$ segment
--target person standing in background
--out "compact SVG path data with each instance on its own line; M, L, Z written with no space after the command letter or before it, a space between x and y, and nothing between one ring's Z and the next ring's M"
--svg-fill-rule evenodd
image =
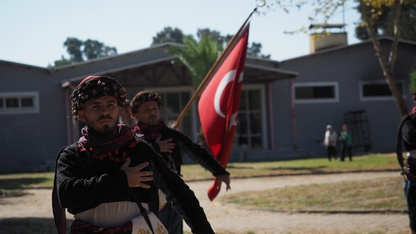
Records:
M340 161L345 161L345 157L348 152L349 160L352 161L352 138L350 133L348 130L348 126L347 124L343 124L342 129L340 133L339 140L341 143L341 150L342 152Z
M136 127L137 121L133 116L130 107L130 102L132 102L128 99L126 99L125 102L122 107L120 112L119 123L126 125L128 128L133 129L135 125Z
M325 132L323 145L326 147L327 151L327 155L329 162L333 157L336 161L337 158L336 153L337 133L336 132L331 125L327 125L326 128L326 132Z

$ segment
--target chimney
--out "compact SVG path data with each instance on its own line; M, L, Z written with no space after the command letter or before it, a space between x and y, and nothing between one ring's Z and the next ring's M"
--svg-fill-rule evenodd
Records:
M310 52L311 54L321 50L340 46L344 46L348 45L347 38L347 34L345 31L345 24L328 24L316 25L312 24L308 29L321 29L320 32L314 32L310 34ZM334 29L339 29L341 32L330 32Z

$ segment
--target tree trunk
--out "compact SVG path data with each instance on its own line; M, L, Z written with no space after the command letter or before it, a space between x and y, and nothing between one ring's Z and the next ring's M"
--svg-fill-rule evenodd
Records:
M368 31L379 62L384 76L387 83L391 92L399 112L400 116L405 116L408 112L407 105L401 91L397 88L395 74L394 76L393 70L394 64L396 60L396 56L397 52L399 35L398 21L400 17L400 9L401 1L396 0L394 5L395 11L394 28L395 28L393 41L389 57L387 61L376 35L374 25L369 15L369 11L366 6L363 0L359 0L361 14L366 25Z

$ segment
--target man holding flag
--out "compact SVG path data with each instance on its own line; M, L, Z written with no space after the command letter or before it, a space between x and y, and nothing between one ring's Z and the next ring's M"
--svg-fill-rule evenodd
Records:
M170 127L166 126L164 122L160 121L160 113L161 97L156 92L145 90L136 94L132 100L130 105L133 115L138 121L134 131L143 134L145 140L150 143L163 157L167 163L169 168L181 176L182 155L187 154L193 160L198 163L213 174L219 183L223 182L227 185L227 190L230 189L230 181L229 174L209 152L198 144L194 142L182 133ZM158 216L167 229L169 234L183 234L183 225L182 218L165 199L166 195L159 192L159 212Z
M203 131L207 145L225 171L231 149L237 122L240 102L241 88L246 57L249 31L249 20L257 9L256 7L233 38L200 85L197 90L180 115L174 125L178 127L185 114L200 93L205 84L212 78L201 97L198 106L199 114ZM167 127L159 121L159 117L160 97L153 97L152 101L150 97L144 98L146 95L138 93L133 100L131 106L134 117L139 121L137 130L142 132L145 136L154 134L151 141L155 147L159 152L172 153L176 146L178 138L173 135L169 138L160 138L161 134L156 132L163 128L168 129L173 132L175 130ZM225 174L216 174L210 170L216 176L214 184L209 189L208 196L211 201L218 195L222 182L227 184L226 190L231 189L229 183L229 173ZM145 100L151 100L151 107L140 107L144 110L148 111L148 120L152 119L160 126L155 129L150 129L144 130L150 126L144 125L140 126L140 122L144 122L146 118L138 115L138 108ZM163 213L163 208L158 216L167 228L170 233L176 233L168 226L174 224L174 219ZM211 160L208 156L200 159L194 158L205 167L201 159L205 158ZM151 117L150 112L155 113L157 117ZM171 224L166 224L163 220ZM182 231L182 226L180 226L180 231Z

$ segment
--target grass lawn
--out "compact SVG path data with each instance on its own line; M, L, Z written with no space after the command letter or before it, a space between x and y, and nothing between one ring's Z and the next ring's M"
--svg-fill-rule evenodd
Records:
M231 178L239 178L263 176L290 175L326 174L336 173L357 172L386 171L400 171L400 167L397 161L395 154L391 153L392 154L371 154L354 157L352 162L346 161L342 162L338 161L329 162L326 158L319 158L303 159L282 161L260 162L233 162L228 164L227 169L231 174ZM186 181L196 180L213 179L212 175L207 171L202 169L200 165L191 164L193 165L185 165L182 169L182 173Z
M248 206L266 207L284 210L298 210L304 207L327 210L335 206L344 209L389 209L393 210L404 209L400 177L395 180L380 180L319 185L299 186L288 188L272 190L267 190L261 193L245 194L239 194L224 197L224 202L228 202ZM387 171L400 170L395 154L369 154L355 157L352 162L347 161L343 162L335 161L330 162L325 158L319 158L265 162L235 162L229 163L227 169L231 174L232 178L238 178L262 176L295 175L324 174L354 172ZM53 180L53 172L44 172L42 173L27 173L0 175L0 191L3 196L9 196L24 195L24 188L52 188ZM185 181L202 180L210 180L214 177L199 165L195 164L183 165L182 172ZM360 203L354 202L359 199ZM329 196L326 194L334 194Z
M267 210L271 210L291 212L359 212L405 212L407 208L403 197L402 178L398 176L397 178L381 178L362 181L352 181L324 184L319 184L303 185L276 189L264 190L261 192L243 192L235 194L222 196L219 200L223 203L233 204L245 207L258 208Z

